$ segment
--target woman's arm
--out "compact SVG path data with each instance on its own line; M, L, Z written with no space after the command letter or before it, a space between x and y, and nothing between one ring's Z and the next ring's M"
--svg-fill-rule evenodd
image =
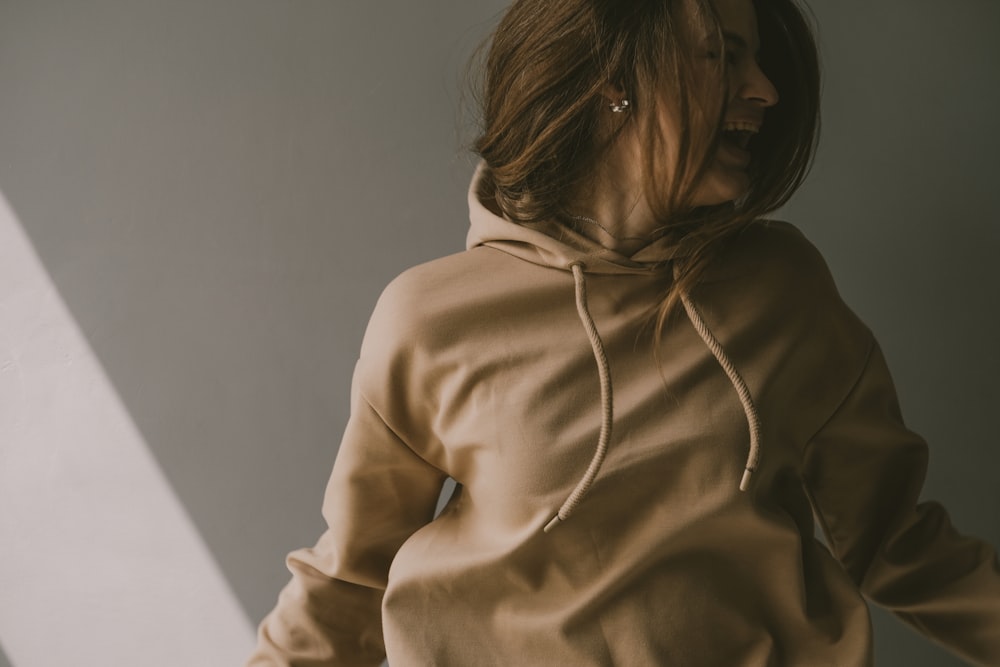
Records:
M804 454L803 471L805 484L831 548L864 595L962 657L978 665L1000 665L1000 566L995 548L980 540L961 535L954 529L944 508L935 502L918 502L927 467L928 449L924 441L904 426L890 374L879 346L873 340L866 366L853 388L829 420L810 441Z
M357 372L352 389L351 415L326 490L323 513L329 527L314 547L291 552L286 561L293 578L281 592L277 605L259 626L257 647L247 667L279 666L376 667L385 656L381 624L381 603L390 564L400 545L417 529L430 521L446 475L420 458L390 428L360 391Z

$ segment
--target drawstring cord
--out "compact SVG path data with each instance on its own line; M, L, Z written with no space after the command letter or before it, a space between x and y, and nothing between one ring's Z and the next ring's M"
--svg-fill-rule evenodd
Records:
M571 266L575 282L575 292L578 315L588 335L598 367L601 389L601 398L603 414L598 444L587 471L557 513L544 528L544 532L549 532L559 523L566 520L575 509L592 484L606 456L611 436L613 420L613 399L609 365L603 344L587 305L586 285L582 262L574 262Z
M602 422L597 447L587 470L570 495L543 530L547 533L571 515L591 486L603 463L610 443L613 421L613 399L609 365L603 343L588 307L584 266L579 262L574 262L570 267L574 276L576 304L578 315L588 335L598 367L601 388ZM745 413L750 433L750 450L739 487L742 492L748 490L751 477L759 465L761 428L759 414L746 383L718 340L709 328L699 310L685 292L679 295L689 319L726 374L736 390Z
M738 394L747 419L750 435L750 450L744 473L739 487L742 492L748 489L751 476L758 466L760 453L759 441L761 428L759 416L751 394L744 380L715 336L710 330L696 306L689 298L687 294L681 293L681 299L687 315L705 344L711 351L727 375Z

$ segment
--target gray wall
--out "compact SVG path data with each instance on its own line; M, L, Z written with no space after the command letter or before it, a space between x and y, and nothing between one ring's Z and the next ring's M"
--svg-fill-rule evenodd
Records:
M157 534L167 524L217 588L212 621L244 629L227 637L237 655L287 579L282 556L319 536L322 492L346 418L349 378L366 320L383 285L406 267L463 248L466 228L465 190L473 161L463 152L458 83L467 57L505 3L494 1L173 0L0 0L0 190L9 203L5 232L22 261L18 274L0 272L0 331L33 316L49 330L80 336L80 364L33 364L0 335L0 353L19 374L0 372L0 398L9 387L17 413L6 425L0 412L0 447L21 482L82 451L85 464L132 477L131 459L102 448L106 435L85 437L31 440L32 425L74 416L89 434L115 420L131 424L120 451L151 453L150 500L134 489L126 502L108 501L100 487L75 488L72 468L44 489L53 516L74 508L88 522L88 503L106 502L103 529L114 533L116 506L134 504L126 518ZM945 502L959 528L1000 544L1000 489L990 474L999 462L991 413L1000 402L996 255L1000 248L998 85L1000 6L991 0L815 1L826 72L823 143L810 182L780 216L797 223L825 254L845 296L880 337L894 372L908 422L931 441L932 460L925 496ZM17 517L0 525L1 564L27 567L24 600L57 594L46 569L29 570L45 533L51 517L33 506L33 481L4 496ZM33 628L52 622L0 601L0 641L14 667L58 665ZM876 615L879 665L960 665L896 622ZM133 568L132 592L154 578L182 583L187 571L174 566L183 556L156 549L120 561L119 570ZM116 607L116 589L96 588L62 602L78 610L78 650L107 641L89 611ZM64 546L76 563L115 562L118 554L82 540ZM81 418L75 393L58 393L68 377L88 388L94 409ZM154 610L120 606L116 635ZM196 603L189 596L156 598L179 619ZM52 301L24 297L28 284L54 287ZM169 664L201 664L203 645L189 641L191 656ZM50 344L33 329L20 334L42 353ZM120 664L161 664L148 656L138 663L123 653ZM167 615L159 633L181 621Z

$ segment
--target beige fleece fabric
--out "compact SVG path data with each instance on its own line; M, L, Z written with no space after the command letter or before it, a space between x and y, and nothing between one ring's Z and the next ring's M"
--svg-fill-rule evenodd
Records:
M690 297L751 394L759 422L759 460L746 492L739 489L750 445L747 415L731 380L683 312L654 342L649 317L672 280L671 248L655 244L626 259L556 225L516 225L499 216L488 199L488 171L481 165L470 190L471 225L467 250L405 271L385 289L371 318L353 378L351 413L322 506L329 527L314 547L293 551L286 562L294 576L259 629L259 643L248 665L377 666L387 654L391 667L574 666L871 666L872 638L866 598L891 610L922 633L976 665L1000 665L1000 567L993 546L955 532L941 505L918 501L929 455L925 442L904 425L884 357L867 327L844 305L818 251L789 223L762 220L731 239L701 286ZM599 471L569 517L543 531L591 465L602 424L601 387L595 353L576 308L573 262L584 270L587 305L606 355L613 396L613 431ZM442 483L450 475L459 487L439 517L432 516ZM828 538L830 550L814 538L814 515ZM653 346L659 346L660 372L654 364Z

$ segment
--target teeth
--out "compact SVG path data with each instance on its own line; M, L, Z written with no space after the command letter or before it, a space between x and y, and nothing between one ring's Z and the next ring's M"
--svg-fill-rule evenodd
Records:
M749 122L740 121L738 122L728 122L723 124L722 129L725 131L741 131L750 132L755 134L759 132L759 127Z
M759 131L759 126L747 121L730 121L723 124L722 131L728 135L731 140L743 149L746 150L751 140Z

